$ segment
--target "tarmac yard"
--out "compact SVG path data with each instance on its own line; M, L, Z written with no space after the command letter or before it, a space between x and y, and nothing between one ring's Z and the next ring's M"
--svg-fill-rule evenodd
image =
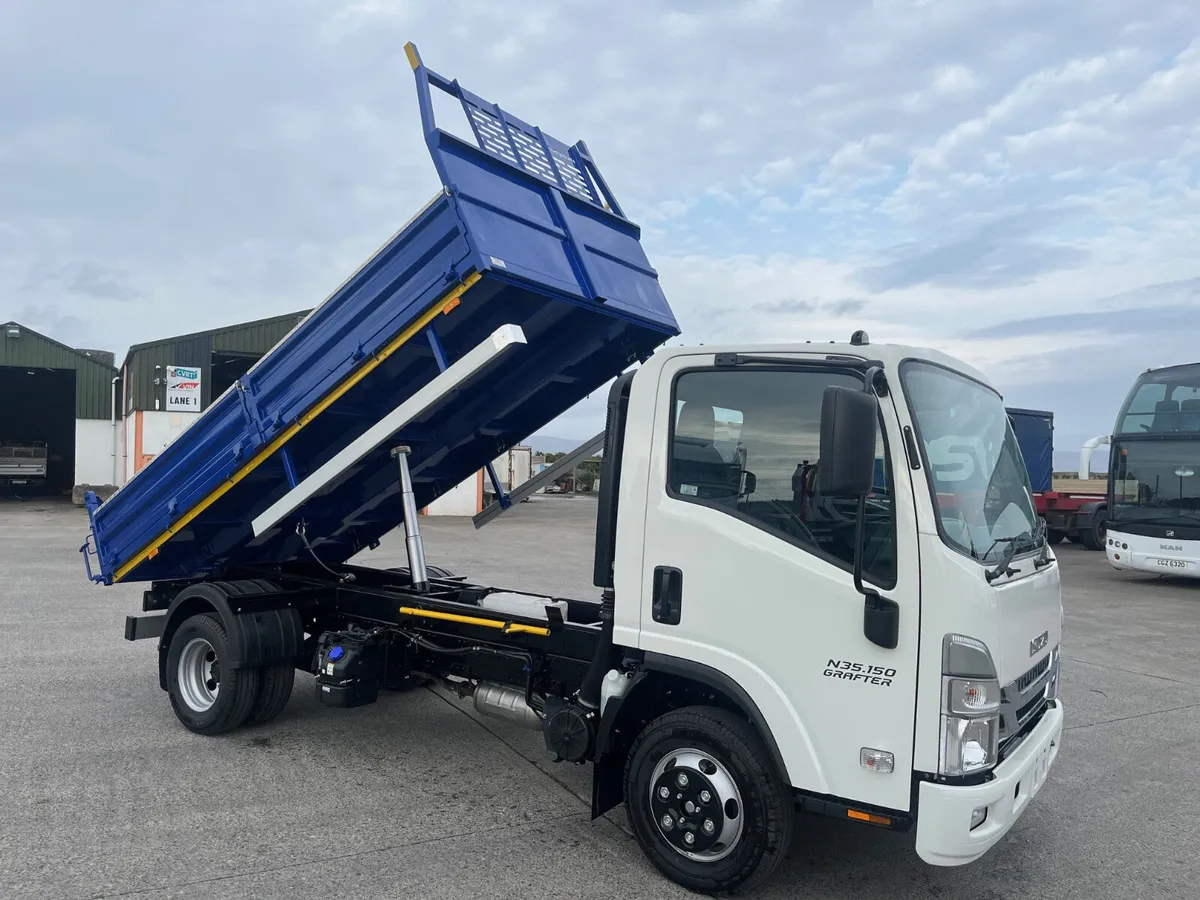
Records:
M86 533L86 515L72 505L0 502L0 776L0 898L469 898L662 898L692 896L656 874L627 832L621 809L592 824L587 769L549 761L540 734L476 716L469 706L432 690L381 694L379 703L353 711L322 708L304 675L282 715L269 725L216 738L194 736L179 724L157 682L156 641L125 642L124 616L141 612L141 584L101 589L86 582L78 549ZM1069 729L1049 781L1011 833L983 860L961 869L932 868L918 860L907 837L827 818L800 817L790 856L759 897L900 898L1195 898L1200 876L1200 584L1115 572L1100 555L1066 543L1058 547L1066 611L1062 691ZM539 496L477 532L466 519L421 520L430 563L515 588L589 597L595 504L587 499ZM403 541L395 535L361 561L382 566L404 564Z

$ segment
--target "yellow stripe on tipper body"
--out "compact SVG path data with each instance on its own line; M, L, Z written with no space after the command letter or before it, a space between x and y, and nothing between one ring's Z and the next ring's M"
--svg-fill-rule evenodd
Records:
M319 401L282 432L242 467L129 560L116 570L113 581L120 581L145 560L157 554L159 548L264 462L308 424L386 360L391 355L427 326L441 313L451 311L459 304L461 295L481 278L478 272L472 272L458 285L442 296L423 314L381 350L374 354Z
M546 627L536 626L495 619L408 607L400 607L398 611L402 615L468 624L497 629L507 633L525 633L546 636L550 635L550 629Z

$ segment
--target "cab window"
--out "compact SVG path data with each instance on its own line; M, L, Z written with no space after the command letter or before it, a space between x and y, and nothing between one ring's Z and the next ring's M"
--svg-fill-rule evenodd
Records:
M682 501L703 505L748 522L848 570L853 566L856 499L822 497L817 490L821 407L824 388L835 385L861 389L862 379L854 373L824 368L699 370L684 372L676 379L668 477L670 495ZM876 484L867 501L863 575L884 588L895 584L895 534L891 494L891 471L881 430L876 450Z

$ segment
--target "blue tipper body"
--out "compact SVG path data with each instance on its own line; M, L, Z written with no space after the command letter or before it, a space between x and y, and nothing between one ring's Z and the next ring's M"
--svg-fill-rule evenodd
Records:
M217 576L240 566L304 560L334 564L346 561L404 521L391 446L407 443L418 509L426 505L680 332L640 241L640 229L624 216L582 142L569 147L425 68L409 44L426 141L444 190L146 467L103 504L92 492L84 496L92 529L82 549L89 577L103 583ZM456 360L505 324L520 326L527 342L440 402L360 461L332 488L310 498L275 528L255 538L250 521ZM459 99L476 138L472 143L440 129L433 120L433 88ZM302 521L310 551L295 527Z
M1053 412L1008 407L1007 412L1029 474L1032 490L1038 494L1052 490L1053 474Z

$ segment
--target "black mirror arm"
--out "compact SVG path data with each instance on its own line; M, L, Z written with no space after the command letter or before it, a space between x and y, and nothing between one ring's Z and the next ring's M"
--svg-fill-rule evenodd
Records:
M865 518L866 494L859 496L857 501L855 537L853 563L853 571L854 585L857 592L868 598L873 596L878 597L878 592L872 588L865 586L862 578L865 531Z
M853 572L855 590L864 597L864 610L863 629L865 637L873 643L885 649L895 649L898 644L899 618L899 605L895 600L884 597L875 589L864 584L862 576L865 534L866 493L858 495L857 501ZM867 382L870 391L875 389L874 379L869 372Z

